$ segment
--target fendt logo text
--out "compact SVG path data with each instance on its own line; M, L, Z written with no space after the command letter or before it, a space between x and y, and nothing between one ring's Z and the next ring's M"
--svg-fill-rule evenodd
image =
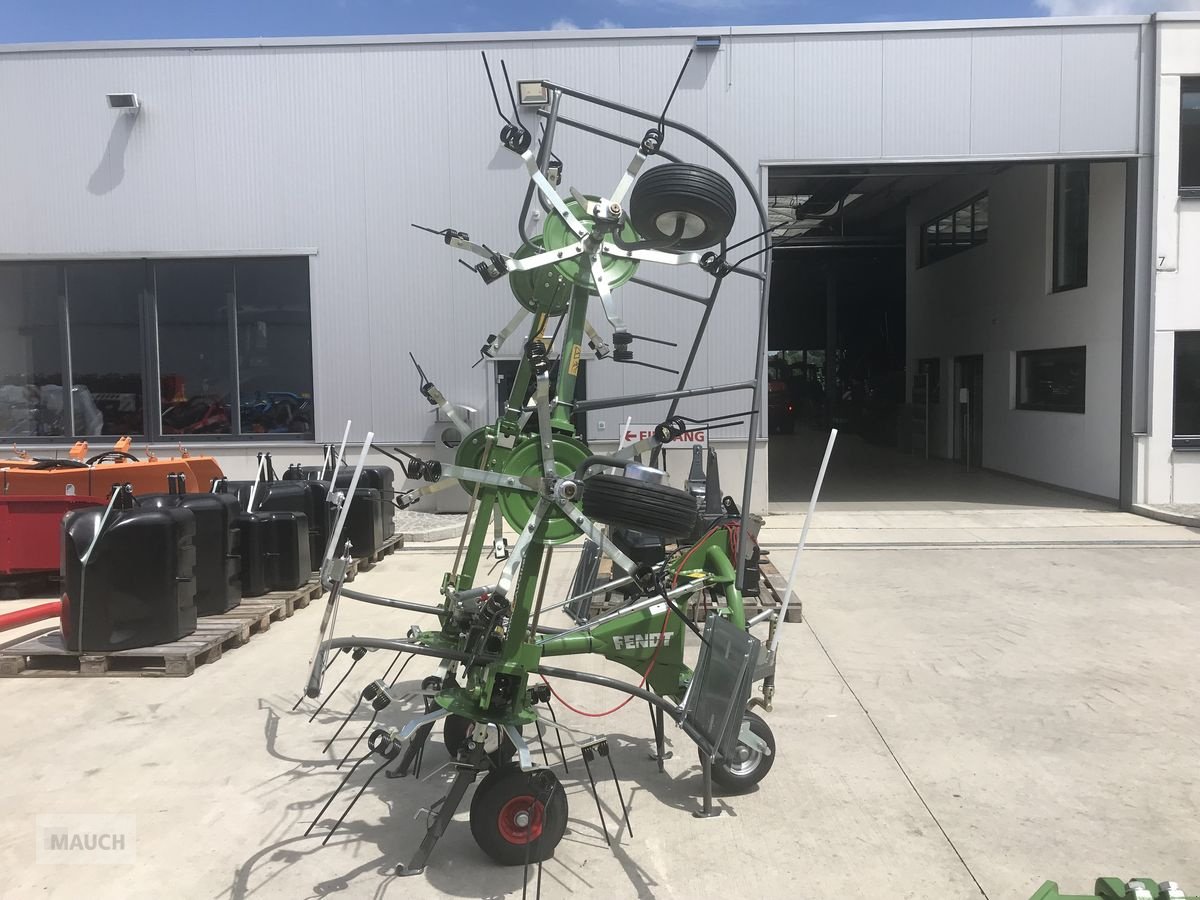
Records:
M661 638L662 645L666 646L670 644L673 633L640 634L620 635L613 636L613 648L619 650L642 649L658 647Z

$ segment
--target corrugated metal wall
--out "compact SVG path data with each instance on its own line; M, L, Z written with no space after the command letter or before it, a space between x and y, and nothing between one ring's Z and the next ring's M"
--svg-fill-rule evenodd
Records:
M513 251L525 181L519 160L502 149L478 52L506 58L513 78L545 77L653 111L661 107L692 37L597 37L581 34L570 39L346 44L323 46L72 50L0 53L0 253L6 257L162 253L311 252L318 439L335 439L347 417L391 441L418 442L432 437L432 414L419 396L407 352L413 350L449 396L486 411L493 391L487 367L470 368L479 345L516 310L505 283L485 287L435 238L408 228L410 222L457 227L494 246ZM756 180L764 161L892 160L1135 153L1141 26L1119 25L969 30L725 35L720 52L695 56L670 113L725 145ZM693 377L694 385L739 380L751 373L756 308L753 284L731 277ZM590 194L610 191L632 152L563 128L555 148L566 164L565 182ZM700 306L631 286L620 292L621 310L634 333L683 340L701 314ZM589 372L591 397L669 388L674 380L666 374L605 363ZM639 138L645 126L629 117L565 101L562 113ZM137 91L146 105L134 124L105 107L104 92ZM746 400L728 395L688 405L682 412L697 416L745 408ZM650 271L642 273L694 291L707 291L707 277L698 272ZM718 160L680 134L672 134L668 150L720 169ZM626 410L592 417L593 437L614 438ZM659 364L681 360L683 352L640 344L638 357ZM744 194L742 236L757 227ZM662 410L627 411L636 421L654 421Z

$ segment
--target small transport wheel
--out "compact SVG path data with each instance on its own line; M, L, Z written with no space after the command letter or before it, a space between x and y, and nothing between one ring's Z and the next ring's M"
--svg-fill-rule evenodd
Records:
M513 765L487 773L476 789L470 808L470 827L477 844L490 857L499 864L513 866L541 862L552 857L565 832L568 815L568 806L565 792L555 775L547 768L525 773Z
M672 487L610 474L597 474L585 479L582 509L585 515L601 523L642 532L664 538L675 538L690 534L694 529L698 513L697 500L686 491Z
M748 724L751 731L767 745L772 752L768 755L739 742L731 758L718 758L712 769L712 780L731 793L742 793L754 786L768 774L775 760L776 750L774 737L766 722L754 712L746 711L743 716L743 724ZM703 765L703 752L700 759Z
M642 174L635 183L629 199L630 221L643 240L668 243L668 249L682 252L700 250L719 244L730 234L736 217L736 199L732 186L722 175L699 165L681 163L668 163L653 167Z
M475 723L466 717L453 714L445 718L443 728L443 739L450 757L457 759ZM499 768L513 759L517 750L508 735L497 726L489 725L487 737L485 741L485 750L495 768Z

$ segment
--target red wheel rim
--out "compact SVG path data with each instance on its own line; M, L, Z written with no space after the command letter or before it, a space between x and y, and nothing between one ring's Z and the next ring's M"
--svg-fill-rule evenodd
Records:
M503 805L498 815L497 827L502 837L508 842L515 845L524 845L539 838L543 830L544 810L543 804L530 795L515 796Z

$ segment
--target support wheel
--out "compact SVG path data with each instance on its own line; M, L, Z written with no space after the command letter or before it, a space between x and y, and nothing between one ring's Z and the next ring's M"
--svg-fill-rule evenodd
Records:
M485 742L485 750L494 768L499 769L511 761L518 751L507 734L497 726L489 726L487 738ZM475 723L465 717L452 714L445 718L443 728L443 739L447 750L451 758L457 759Z
M498 864L514 866L541 862L552 857L565 832L568 814L566 793L552 771L541 769L526 773L515 767L507 767L488 773L476 789L470 808L470 825L473 837L480 848Z
M771 750L769 755L740 742L735 749L731 758L717 758L712 769L712 780L730 793L744 793L764 778L772 767L776 754L775 741L771 730L765 721L754 712L746 711L743 716L743 725L748 724L752 733L761 739Z
M601 523L642 532L664 538L675 538L691 534L695 526L698 513L697 500L686 491L672 487L610 474L596 474L584 480L583 514Z
M669 163L654 167L643 173L636 182L629 199L630 220L636 230L644 239L667 244L668 249L681 252L700 250L719 244L730 234L736 217L736 200L732 186L721 174L696 164Z

